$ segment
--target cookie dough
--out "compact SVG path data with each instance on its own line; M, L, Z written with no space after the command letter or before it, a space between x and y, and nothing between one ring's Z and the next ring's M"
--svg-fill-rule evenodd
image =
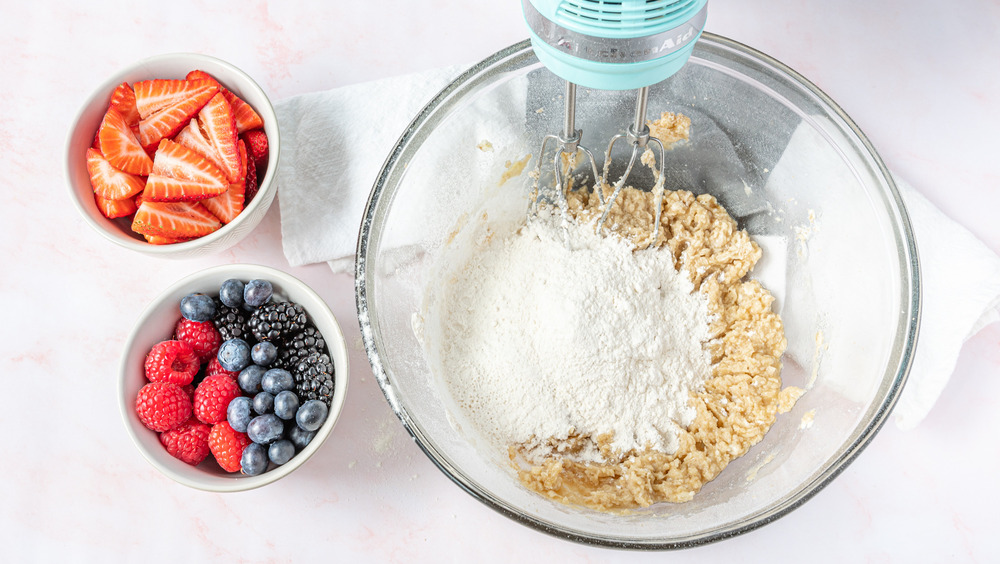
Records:
M680 433L678 450L670 454L648 448L621 453L611 449L612 436L571 436L568 440L552 441L553 452L570 453L597 444L606 462L578 462L556 453L539 460L532 455L532 443L510 445L509 458L521 482L528 488L559 502L605 511L618 511L648 506L660 502L686 502L736 458L760 441L780 413L789 410L802 391L797 388L782 389L780 360L786 344L781 320L771 308L774 297L756 281L745 278L761 255L761 249L713 197L681 190L664 192L661 223L654 246L672 254L676 265L708 299L710 316L708 349L712 360L712 374L702 389L692 394L689 401L696 411L695 420ZM605 224L610 236L619 236L645 247L654 233L655 199L651 193L627 186L615 201ZM666 113L650 124L652 134L668 145L689 138L690 120L682 115ZM594 220L603 211L596 192L579 190L568 193L570 214L582 223ZM604 185L605 195L610 196L610 187Z

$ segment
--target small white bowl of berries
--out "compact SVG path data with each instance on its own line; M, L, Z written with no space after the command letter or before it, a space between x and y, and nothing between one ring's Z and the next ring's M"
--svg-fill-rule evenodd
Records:
M336 318L322 299L303 282L279 270L259 265L228 265L208 268L183 279L166 290L141 314L127 340L120 367L118 401L126 429L143 456L162 473L186 486L209 491L224 492L254 489L284 477L306 462L326 440L340 415L346 397L349 369L345 340Z
M83 104L69 134L66 147L66 175L72 200L86 222L105 238L125 248L157 257L188 258L221 251L237 243L258 225L270 207L276 192L274 180L281 147L276 115L267 95L249 75L228 62L199 53L170 53L139 60L110 77Z

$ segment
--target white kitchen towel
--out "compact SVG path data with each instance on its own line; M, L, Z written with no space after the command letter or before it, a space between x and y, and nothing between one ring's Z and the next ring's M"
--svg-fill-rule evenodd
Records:
M328 261L335 271L344 272L352 270L360 222L369 194L384 161L405 128L427 102L463 71L465 67L449 67L292 97L275 103L282 143L280 160L276 176L284 254L292 266Z
M303 95L279 101L276 107L282 138L282 153L277 174L284 254L292 266L326 261L335 273L351 272L360 223L370 190L387 155L409 122L432 97L462 71L462 67L451 67ZM1000 258L965 228L948 218L905 181L895 179L909 214L917 242L923 286L921 331L907 384L894 411L897 425L905 429L914 428L930 411L951 376L964 341L1000 316Z
M963 343L987 325L1000 319L1000 257L964 227L946 216L921 194L896 176L896 180L915 234L923 289L919 337L908 381L893 412L898 428L912 429L924 419L945 387L954 369Z

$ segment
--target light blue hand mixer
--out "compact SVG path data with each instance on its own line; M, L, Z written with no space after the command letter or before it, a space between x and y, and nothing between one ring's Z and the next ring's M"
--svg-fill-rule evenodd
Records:
M707 0L522 0L523 13L531 34L531 42L538 59L552 72L566 81L564 126L561 135L547 135L543 140L536 168L536 181L541 175L541 168L547 142L554 141L559 145L553 160L555 182L553 199L565 210L565 194L564 161L574 163L578 154L585 154L595 179L607 184L612 150L616 142L623 139L632 146L630 161L606 201L602 190L597 190L604 211L597 227L602 225L634 166L651 143L659 149L660 170L653 190L657 197L657 214L652 241L656 241L663 179L664 143L651 135L646 120L649 86L669 78L687 62L704 28L707 14ZM638 90L634 119L625 132L612 138L606 151L602 176L597 176L597 166L591 151L580 144L582 132L575 127L576 85L603 90Z

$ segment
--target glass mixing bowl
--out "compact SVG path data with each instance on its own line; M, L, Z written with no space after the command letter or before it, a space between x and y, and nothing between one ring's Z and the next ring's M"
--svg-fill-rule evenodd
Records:
M671 110L692 117L691 140L667 153L667 187L713 194L764 248L764 257L751 274L773 291L789 345L783 359L783 382L807 390L791 411L780 416L764 438L685 504L663 503L624 514L608 514L555 503L521 486L502 452L488 445L450 398L433 371L414 329L426 286L438 283L432 275L435 260L459 229L484 211L524 213L530 175L518 173L516 164L532 153L531 168L544 135L562 130L564 83L539 64L527 41L501 51L462 74L421 111L392 150L373 188L360 232L356 268L357 305L364 342L375 375L392 409L432 461L465 491L506 516L552 535L580 542L615 547L661 549L695 546L745 532L787 514L829 483L868 444L885 421L905 381L917 335L920 297L917 257L911 227L890 174L862 132L834 102L797 73L765 55L728 39L705 33L683 71L650 89L649 117ZM634 114L635 92L579 91L576 124L599 159L610 137L626 128Z

